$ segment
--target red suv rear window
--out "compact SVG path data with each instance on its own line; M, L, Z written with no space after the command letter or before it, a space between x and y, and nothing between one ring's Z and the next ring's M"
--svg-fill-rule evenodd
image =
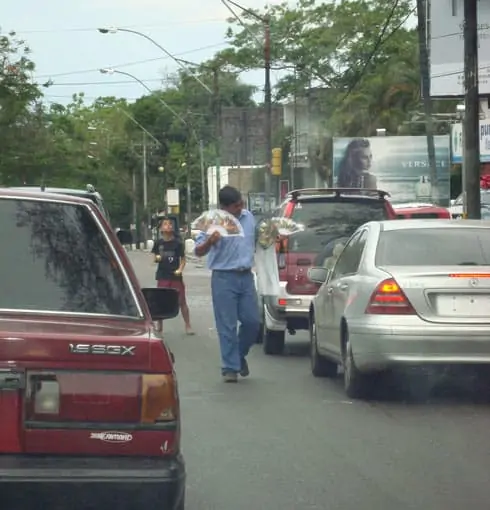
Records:
M350 237L358 227L369 221L382 221L390 218L384 200L343 197L333 198L318 197L320 198L305 199L298 201L295 205L291 219L305 226L305 230L290 237L288 248L289 252L318 253L322 252L325 246L333 240L342 237Z

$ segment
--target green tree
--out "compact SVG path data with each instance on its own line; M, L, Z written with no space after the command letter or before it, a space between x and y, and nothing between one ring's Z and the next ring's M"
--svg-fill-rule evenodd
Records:
M418 103L417 39L414 30L407 28L406 23L413 11L411 0L354 0L347 2L320 3L313 0L301 0L293 7L286 3L270 7L266 13L256 13L269 18L271 27L271 55L273 68L284 70L286 74L276 86L276 96L279 100L295 93L300 95L311 86L321 86L329 91L325 96L329 131L335 134L350 135L370 135L380 126L395 132L398 126ZM263 67L263 24L249 14L244 13L246 28L233 21L228 34L233 47L221 53L220 58L241 69Z
M192 195L192 209L198 212L202 197L201 170L199 144L201 139L205 147L205 165L214 164L214 145L216 133L216 102L219 101L221 107L232 106L245 107L254 105L253 96L255 88L240 81L238 73L224 70L219 62L211 61L196 67L196 75L212 92L215 88L214 68L218 72L219 97L205 89L194 77L184 72L180 72L171 78L166 89L142 97L129 107L136 121L149 130L159 143L153 145L149 158L149 173L155 200L149 200L152 211L162 206L165 188L176 187L181 191L181 202L182 210L186 211L186 182L190 179Z
M89 105L85 104L83 94L73 95L73 101L65 106L57 104L52 105L47 113L52 140L57 152L56 165L44 179L46 185L77 188L84 187L89 183L95 185L97 189L103 193L106 203L115 221L123 217L125 223L129 222L128 216L130 209L131 190L130 185L130 168L135 162L126 155L126 150L130 145L130 135L126 128L126 117L123 112L127 105L125 100L113 98L100 98Z
M30 57L30 49L22 39L19 40L13 32L8 34L0 34L0 138L2 142L0 146L0 176L3 181L18 183L28 178L31 173L35 173L49 162L49 149L43 151L42 156L38 158L40 150L46 144L43 111L39 103L41 96L41 90L31 81L31 74L35 68L34 64Z

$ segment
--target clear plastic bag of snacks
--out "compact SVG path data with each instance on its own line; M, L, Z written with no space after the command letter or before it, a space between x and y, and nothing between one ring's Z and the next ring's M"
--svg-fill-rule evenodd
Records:
M258 226L257 241L258 244L261 248L266 249L273 245L279 236L287 236L304 230L304 226L293 221L293 220L286 218L273 218L265 219L260 222Z
M288 218L272 218L271 221L275 226L280 236L286 236L291 235L298 232L304 231L305 227L301 224L294 221Z
M263 296L278 296L280 292L279 273L277 261L277 256L275 248L275 243L278 239L304 230L303 226L289 219L272 217L261 221L257 227L257 237L255 259L257 285L258 293Z
M193 229L199 230L208 234L218 231L223 236L244 236L243 227L235 216L223 210L211 210L203 213L193 222Z
M264 296L270 296L277 297L280 292L280 288L279 273L276 253L274 244L264 249L258 244L255 254L255 264L256 286L259 295Z

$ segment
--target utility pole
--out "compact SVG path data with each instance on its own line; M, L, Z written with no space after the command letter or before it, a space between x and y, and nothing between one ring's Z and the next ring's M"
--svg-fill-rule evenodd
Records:
M137 203L137 197L136 172L134 168L132 170L132 223L134 227L134 231L135 233L139 232L138 224ZM139 241L137 237L134 244L137 244Z
M417 0L416 5L417 10L418 26L419 60L420 66L422 94L424 110L427 145L427 151L430 170L432 190L437 192L438 188L437 183L437 173L434 138L434 125L432 115L432 104L430 94L430 72L428 46L427 19L427 5L430 0ZM435 200L439 200L438 194Z
M186 213L187 219L186 217L186 222L188 226L187 231L188 237L191 237L190 225L192 212L191 201L192 196L191 191L191 185L190 166L186 163Z
M478 62L478 29L477 10L478 0L464 0L464 72L465 102L464 125L463 124L465 149L464 156L464 163L465 169L463 187L463 192L467 202L468 219L481 219L480 172L479 105Z
M271 23L269 13L265 16L260 16L254 11L241 5L233 0L220 0L223 4L230 12L233 16L250 34L257 41L255 34L248 29L240 18L229 4L233 5L257 20L263 24L265 32L264 49L264 60L265 80L264 93L265 115L265 127L266 149L265 164L266 168L265 179L265 192L266 196L265 205L266 211L270 210L271 206L270 199L272 194L277 200L279 193L279 181L272 177L272 106L271 83L270 72L271 74ZM272 193L272 183L274 183L274 190Z
M204 143L202 138L199 143L200 157L201 182L202 195L201 200L202 211L206 211L206 180L205 176L204 153Z
M221 149L222 133L222 114L220 93L219 74L219 68L217 64L213 69L213 107L215 119L215 144L216 166L216 206L219 206L218 201L218 196L220 188Z
M297 71L297 67L295 65L294 72L294 76L295 80L294 84L293 107L294 116L293 123L293 137L291 146L294 157L290 158L290 189L293 190L295 189L295 176L296 168L298 164L298 124L297 120L298 114L297 94L298 84L297 79L298 75Z
M143 131L143 139L142 143L143 153L143 176L142 174L143 182L143 197L144 219L145 223L144 232L144 247L147 248L148 227L150 220L150 213L148 209L148 188L147 155L147 142L146 133L147 132Z
M271 210L271 204L270 200L272 192L272 176L271 172L272 168L272 105L271 82L271 44L270 17L268 16L264 19L265 31L264 56L265 82L264 91L265 115L266 158L265 189L266 198L265 205L267 211ZM278 186L274 180L274 198L279 193Z
M190 147L189 145L190 141L193 137L192 135L194 131L191 124L187 124L188 131L187 136L187 140L185 146L185 161L183 165L186 171L186 223L188 227L187 230L187 235L189 238L191 237L190 226L192 211L192 206L191 202L192 198L191 179L191 164ZM196 141L198 141L196 135Z

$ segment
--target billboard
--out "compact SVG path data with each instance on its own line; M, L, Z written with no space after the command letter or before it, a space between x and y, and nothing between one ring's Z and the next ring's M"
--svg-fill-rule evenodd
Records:
M464 56L463 27L464 19L464 0L431 0L429 18L430 50L431 96L436 97L463 96L464 92L463 68ZM490 2L486 0L478 0L479 49L479 79L480 95L490 94Z
M389 192L393 203L429 201L448 206L450 198L450 136L435 136L437 184L431 184L430 170L427 152L427 140L425 136L403 136L360 138L333 138L333 186L351 188L375 188Z
M461 123L451 125L451 162L455 164L461 164L463 159L463 127ZM480 120L480 128L479 132L480 136L480 163L490 163L490 120Z

